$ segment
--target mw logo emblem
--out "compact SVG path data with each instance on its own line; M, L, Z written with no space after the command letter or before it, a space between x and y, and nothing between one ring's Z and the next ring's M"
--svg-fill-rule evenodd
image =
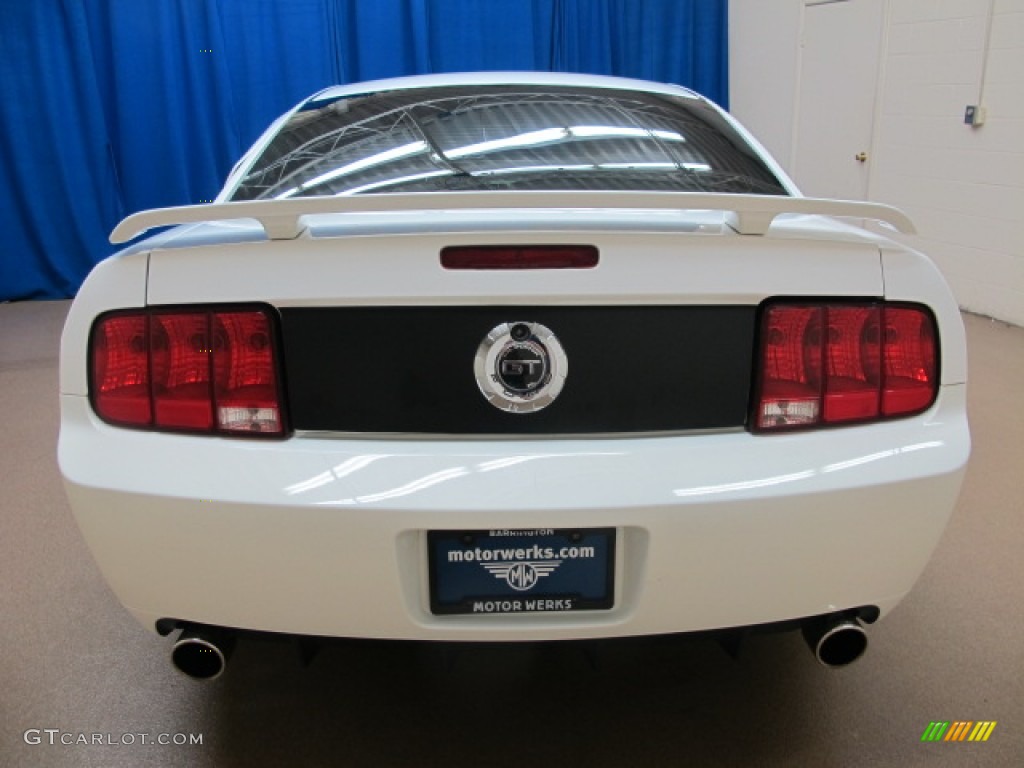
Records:
M533 588L542 577L548 576L556 570L562 561L558 560L528 562L482 563L482 566L498 579L504 581L513 589L517 591L527 591Z

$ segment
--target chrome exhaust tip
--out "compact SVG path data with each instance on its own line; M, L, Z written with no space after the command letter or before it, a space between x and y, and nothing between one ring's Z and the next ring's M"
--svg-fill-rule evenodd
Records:
M834 668L849 665L861 657L867 648L868 638L863 626L855 619L843 617L827 617L821 620L813 621L804 624L802 630L804 638L819 663L827 667Z
M177 669L191 678L205 680L213 680L223 674L234 643L233 636L218 630L206 628L185 627L173 647L171 656L172 662Z

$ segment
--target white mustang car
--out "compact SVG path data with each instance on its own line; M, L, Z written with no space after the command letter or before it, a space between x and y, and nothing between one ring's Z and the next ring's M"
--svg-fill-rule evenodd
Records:
M530 73L414 77L329 88L282 116L238 163L214 204L139 212L119 224L111 240L123 243L151 228L175 225L97 265L73 304L62 339L60 465L79 527L116 596L143 625L164 635L182 629L172 655L180 669L198 678L221 674L234 636L249 630L300 636L457 641L545 641L693 632L801 628L823 664L848 664L866 648L865 628L901 601L925 567L954 507L970 448L965 406L966 353L959 310L937 269L925 256L836 217L913 231L902 212L877 204L806 198L759 144L719 107L681 87L610 78Z

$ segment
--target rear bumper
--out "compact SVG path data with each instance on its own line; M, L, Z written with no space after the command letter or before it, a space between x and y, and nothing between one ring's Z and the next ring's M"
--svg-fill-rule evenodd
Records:
M212 625L303 635L456 641L553 640L686 632L778 622L871 605L885 613L909 591L933 552L956 501L970 448L963 386L944 387L933 409L918 417L879 425L766 437L738 433L576 440L358 440L308 436L269 442L145 433L112 428L96 420L84 397L63 395L59 459L74 515L100 567L120 601L151 630L161 617ZM436 616L429 609L426 531L430 530L616 527L615 606L607 611L544 614Z

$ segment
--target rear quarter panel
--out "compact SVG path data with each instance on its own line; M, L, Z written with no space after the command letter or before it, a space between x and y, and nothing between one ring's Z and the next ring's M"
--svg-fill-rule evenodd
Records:
M100 313L113 309L145 306L148 265L148 252L132 252L114 256L98 264L86 279L70 309L62 335L61 344L61 361L59 379L61 393L88 396L87 357L89 332L94 319Z

